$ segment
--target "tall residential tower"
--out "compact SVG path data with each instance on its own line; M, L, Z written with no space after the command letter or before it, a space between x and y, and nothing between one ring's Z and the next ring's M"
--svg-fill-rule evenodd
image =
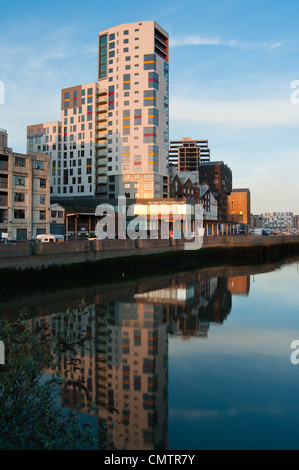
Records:
M169 137L169 76L168 53L168 35L154 20L139 23L123 24L99 33L99 53L98 72L99 88L108 90L107 135L107 159L108 197L112 199L122 195L133 198L160 198L168 196L168 159ZM96 114L103 119L103 111Z

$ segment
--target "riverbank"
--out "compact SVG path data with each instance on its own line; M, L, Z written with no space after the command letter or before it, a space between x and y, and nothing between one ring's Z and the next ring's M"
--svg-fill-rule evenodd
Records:
M223 237L205 237L202 249L196 250L184 250L185 240L111 240L73 241L61 243L21 243L0 245L0 280L2 288L14 286L27 286L38 283L56 286L62 281L68 281L71 285L78 280L88 282L95 278L104 282L126 278L135 277L138 273L147 274L161 273L179 269L188 269L196 267L227 265L261 264L282 258L299 254L299 237L225 236Z

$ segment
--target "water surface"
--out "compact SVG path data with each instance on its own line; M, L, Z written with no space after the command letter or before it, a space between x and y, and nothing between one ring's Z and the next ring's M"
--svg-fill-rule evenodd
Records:
M285 264L231 268L211 268L128 282L124 279L122 284L104 286L100 284L86 288L48 293L41 293L0 303L0 313L26 306L34 325L46 322L57 330L60 326L56 314L72 308L74 317L67 327L71 329L82 328L78 305L83 295L92 316L86 324L92 333L90 343L77 353L81 366L73 379L83 379L91 396L101 406L96 416L90 416L83 394L75 388L65 387L62 391L61 404L67 409L76 407L81 411L82 420L92 422L96 434L107 423L106 437L108 443L116 448L170 450L233 449L299 449L298 425L299 419L299 365L291 364L291 342L299 338L299 276L298 261L294 260Z

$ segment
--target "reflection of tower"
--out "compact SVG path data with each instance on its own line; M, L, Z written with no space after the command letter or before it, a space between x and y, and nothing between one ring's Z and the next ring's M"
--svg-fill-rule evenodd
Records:
M65 338L68 343L77 342L78 337L77 335L79 331L85 339L76 346L75 353L66 348L64 352L57 357L56 365L61 374L67 378L67 382L62 389L62 405L79 410L83 412L87 412L89 406L95 398L95 345L94 338L96 326L95 308L93 304L82 309L76 309L66 314L56 314L51 317L51 326L53 338Z
M167 445L167 405L168 383L168 356L167 327L163 312L163 308L148 304L128 303L115 303L115 323L109 325L111 343L110 344L107 358L108 378L108 391L109 403L114 405L103 416L111 425L111 438L116 448L139 449L165 449Z

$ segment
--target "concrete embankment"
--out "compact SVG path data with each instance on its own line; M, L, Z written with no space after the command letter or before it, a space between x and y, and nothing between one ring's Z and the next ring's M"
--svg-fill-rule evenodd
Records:
M144 269L161 270L165 268L181 268L201 265L240 264L257 264L266 262L270 260L299 254L299 237L283 236L271 237L253 236L225 236L223 237L205 237L202 248L198 250L185 250L185 240L177 240L173 239L165 240L129 240L112 240L72 241L61 243L14 243L0 245L0 279L2 284L10 284L18 279L24 279L24 274L33 281L49 276L53 278L58 275L71 278L75 275L87 276L91 273L103 276L122 276L126 273L137 273Z

